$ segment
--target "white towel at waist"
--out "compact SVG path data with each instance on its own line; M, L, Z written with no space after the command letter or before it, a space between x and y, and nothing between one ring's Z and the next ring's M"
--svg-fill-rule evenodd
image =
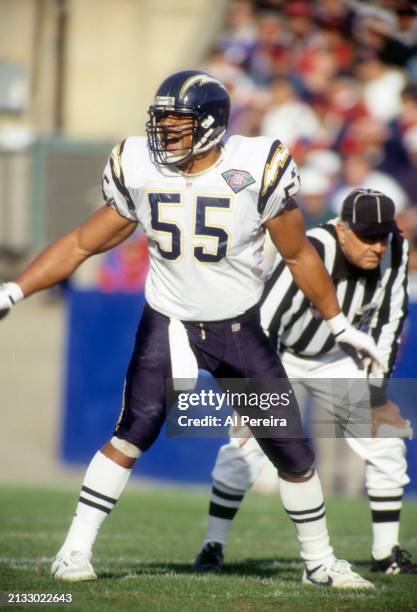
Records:
M198 377L198 366L196 358L192 350L190 345L186 328L180 320L171 317L168 329L170 350L172 372L173 384L175 390L188 390L194 388Z

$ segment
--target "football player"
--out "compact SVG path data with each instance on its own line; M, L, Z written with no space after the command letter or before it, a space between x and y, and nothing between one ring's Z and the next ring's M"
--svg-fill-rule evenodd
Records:
M378 367L380 359L373 339L353 328L340 310L333 284L319 256L305 236L302 215L293 199L299 188L298 169L284 143L268 138L225 137L230 109L229 96L223 84L202 71L182 71L167 78L161 85L149 110L147 137L129 137L114 148L104 170L103 189L105 204L82 224L47 247L14 282L4 284L0 293L0 307L5 313L19 300L69 277L89 256L108 250L125 240L140 223L149 240L150 269L145 290L147 303L141 319L131 360L127 371L121 413L111 439L96 453L87 469L75 515L66 538L51 567L53 577L69 581L93 580L97 576L91 564L92 549L100 526L121 496L137 458L154 443L166 418L166 386L168 378L195 381L198 365L217 377L252 379L273 379L288 391L289 383L275 349L261 328L258 306L263 287L260 265L265 230L281 253L300 288L315 305L337 341L350 346L360 357L369 356ZM337 560L329 543L321 484L313 466L313 453L303 434L296 404L275 409L276 416L288 419L288 436L277 431L258 442L278 470L282 500L296 528L305 565L303 583L338 587L367 588L374 586L354 572L346 561Z

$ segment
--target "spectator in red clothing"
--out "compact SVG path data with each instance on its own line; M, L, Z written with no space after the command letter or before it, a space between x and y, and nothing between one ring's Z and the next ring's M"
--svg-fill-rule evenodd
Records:
M123 243L118 247L110 251L106 254L99 270L97 283L98 289L108 292L117 291L129 293L133 293L143 291L149 264L148 261L147 240L144 233L135 232L132 237Z

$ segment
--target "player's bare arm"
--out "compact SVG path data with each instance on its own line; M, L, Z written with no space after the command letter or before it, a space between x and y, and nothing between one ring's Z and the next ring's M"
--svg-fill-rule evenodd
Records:
M33 293L49 287L67 278L89 257L113 248L130 236L135 229L137 224L130 221L121 216L109 206L103 206L83 223L58 239L45 248L21 274L16 281L22 290L25 297Z
M273 242L290 269L296 283L306 296L315 306L319 311L324 320L330 319L341 312L333 283L324 265L317 252L306 237L302 212L297 208L285 209L280 215L266 221L265 225Z

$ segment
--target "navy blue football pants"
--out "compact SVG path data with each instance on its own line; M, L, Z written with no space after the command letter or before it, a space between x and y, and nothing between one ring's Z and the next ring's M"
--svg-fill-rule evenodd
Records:
M157 438L166 418L167 381L172 378L168 333L169 318L157 312L146 305L137 331L134 349L126 376L122 411L114 435L135 445L143 451L147 450ZM222 385L221 379L251 379L250 388L256 390L256 378L268 382L268 390L290 391L291 386L277 353L272 344L261 328L258 308L254 307L238 317L224 321L208 322L184 322L192 348L200 368L209 371ZM265 437L259 437L257 430L251 429L265 454L279 470L289 474L303 474L312 467L314 456L307 439L304 438L300 416L294 393L288 406L271 408L272 414L288 420L288 426L284 437L278 427ZM259 418L265 416L264 412L257 408ZM237 412L242 413L241 409L236 407ZM255 410L251 409L252 417Z

